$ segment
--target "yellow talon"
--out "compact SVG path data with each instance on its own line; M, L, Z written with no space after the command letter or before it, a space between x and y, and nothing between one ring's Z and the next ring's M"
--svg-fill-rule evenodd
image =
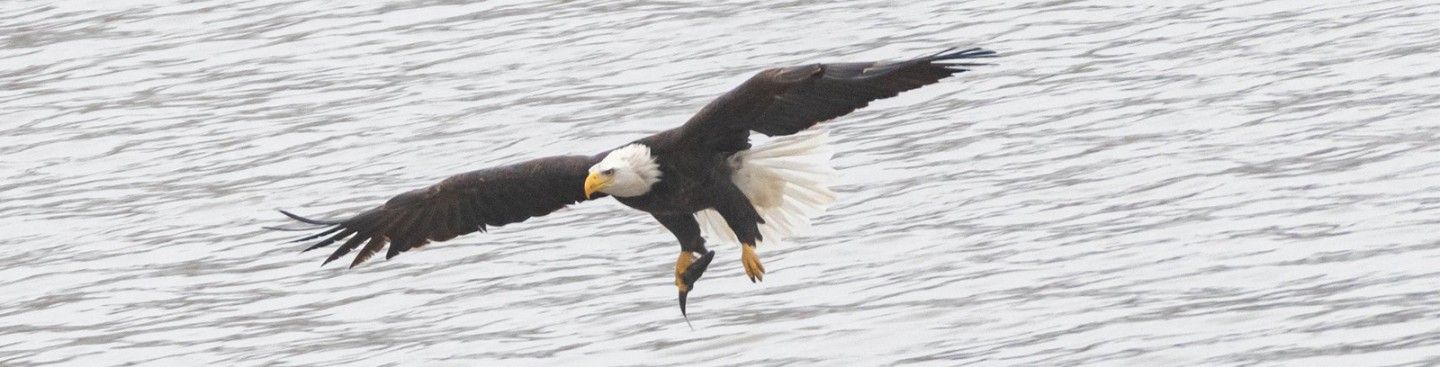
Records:
M748 276L752 282L763 281L763 277L765 270L754 250L754 245L748 244L742 244L742 263Z
M676 261L675 268L675 283L680 292L688 292L690 287L683 279L686 271L695 260L695 256L690 251L681 250L679 256Z

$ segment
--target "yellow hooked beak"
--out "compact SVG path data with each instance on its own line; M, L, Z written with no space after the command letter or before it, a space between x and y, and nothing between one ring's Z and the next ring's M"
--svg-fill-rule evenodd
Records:
M590 173L585 182L584 191L586 199L590 199L594 193L604 188L609 185L612 179L610 176L602 175L594 172Z

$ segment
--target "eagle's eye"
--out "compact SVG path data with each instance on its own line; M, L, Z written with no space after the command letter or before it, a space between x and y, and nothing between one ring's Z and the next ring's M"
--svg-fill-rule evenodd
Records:
M613 175L616 171L615 167L610 169L607 169L602 171L601 173L604 175Z

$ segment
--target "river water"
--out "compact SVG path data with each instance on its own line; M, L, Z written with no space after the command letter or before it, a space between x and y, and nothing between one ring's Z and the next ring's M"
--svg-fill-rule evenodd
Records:
M5 1L0 12L0 365L778 365L1440 365L1440 28L1440 2L1328 2L1219 0L1178 2L823 1L659 2L406 1L390 3L285 1ZM763 67L910 57L954 46L983 46L1002 53L994 65L879 103L829 124L841 173L840 198L807 235L760 251L770 272L759 285L745 279L735 248L724 247L689 302L693 331L679 318L670 272L677 244L647 216L607 199L347 270L287 242L298 233L266 231L261 226L288 225L275 207L331 218L355 212L454 173L546 155L597 152L681 123L701 106Z

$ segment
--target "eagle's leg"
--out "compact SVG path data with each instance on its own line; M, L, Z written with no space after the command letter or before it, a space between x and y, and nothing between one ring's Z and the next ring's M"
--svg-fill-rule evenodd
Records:
M681 249L675 264L675 281L679 294L678 298L682 316L686 316L686 308L687 296L703 273L707 269L713 258L714 252L706 249L698 224L692 215L655 215L656 219L676 236L681 244Z
M747 275L752 282L762 281L765 270L755 252L756 245L762 238L757 225L765 223L749 200L739 189L732 186L730 190L723 191L716 196L721 196L715 209L724 219L741 244L741 261Z

